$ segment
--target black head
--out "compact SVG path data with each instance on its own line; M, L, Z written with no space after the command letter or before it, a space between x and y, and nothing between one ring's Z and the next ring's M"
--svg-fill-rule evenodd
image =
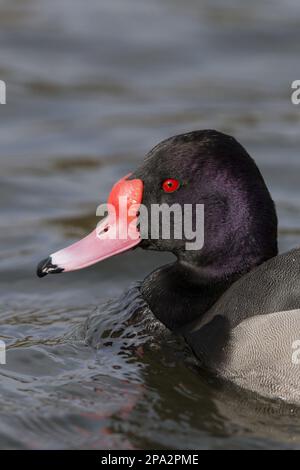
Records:
M187 240L184 236L181 240L175 239L172 232L169 241L160 236L158 240L152 239L150 234L142 243L142 248L174 252L180 261L200 266L209 273L222 275L241 274L277 254L277 218L274 204L260 172L254 161L240 144L232 137L213 130L203 130L180 135L165 140L150 151L141 167L134 172L131 178L140 178L144 184L143 203L149 210L152 204L204 204L204 247L200 250L185 250ZM163 182L169 179L173 179L179 182L179 188L173 192L165 192ZM152 224L149 220L149 232Z
M116 220L110 212L94 232L80 242L53 254L38 266L38 275L43 276L48 273L72 271L89 266L106 258L137 246L144 248L172 252L177 258L176 263L161 268L150 275L142 284L142 294L158 318L170 328L177 328L205 313L230 285L242 275L277 254L277 218L274 204L256 164L243 147L232 137L213 130L192 132L167 139L155 147L147 156L143 164L129 177L122 178L113 188L108 199L118 211ZM177 204L181 207L187 204L195 208L197 204L204 206L204 246L200 249L185 249L190 240L171 231L170 237L164 239L160 226L157 239L150 234L153 224L149 223L149 231L142 236L138 229L136 201L141 210L145 205L151 215L152 205ZM118 207L121 195L126 195L134 211L133 224L127 232L125 238L111 239L112 229L124 225L124 220ZM196 225L196 213L193 209L193 229ZM132 238L129 233L133 233L137 236ZM99 233L105 237L98 238Z

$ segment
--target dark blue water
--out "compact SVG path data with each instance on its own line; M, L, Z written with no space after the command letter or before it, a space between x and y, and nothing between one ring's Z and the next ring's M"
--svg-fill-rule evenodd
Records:
M0 448L300 448L299 410L252 396L219 383L200 372L180 341L160 330L153 320L152 331L141 322L130 322L131 315L140 302L134 287L123 295L134 282L142 279L150 270L166 261L166 257L137 250L109 260L82 272L38 280L35 276L35 265L42 258L85 234L96 225L95 211L98 204L105 201L113 182L134 169L148 150L162 139L174 134L195 129L214 128L231 133L243 143L259 164L277 204L280 220L280 246L283 251L300 244L300 189L299 185L300 107L290 104L291 82L299 78L300 28L300 5L296 0L243 2L214 0L84 0L2 0L0 7L0 79L7 81L7 105L0 108L0 335L8 345L7 364L0 366ZM99 328L96 342L91 328Z

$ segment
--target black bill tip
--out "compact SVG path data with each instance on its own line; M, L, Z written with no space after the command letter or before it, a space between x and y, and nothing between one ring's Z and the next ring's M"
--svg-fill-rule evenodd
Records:
M52 263L52 259L53 258L49 257L40 262L38 265L37 270L37 276L41 278L46 276L47 274L52 273L60 273L64 271L64 269L57 266Z

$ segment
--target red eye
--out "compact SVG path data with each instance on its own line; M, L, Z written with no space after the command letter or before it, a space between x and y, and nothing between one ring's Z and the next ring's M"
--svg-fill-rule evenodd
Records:
M170 193L175 191L179 188L180 184L178 180L169 178L171 179L169 179L165 180L162 184L162 187L164 191Z

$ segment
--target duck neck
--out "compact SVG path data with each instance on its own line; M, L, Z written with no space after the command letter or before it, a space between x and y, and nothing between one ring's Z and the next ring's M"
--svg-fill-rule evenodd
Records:
M168 328L173 331L178 330L187 324L199 318L207 312L217 300L239 276L235 273L226 275L215 272L209 272L199 266L188 263L183 260L178 260L174 263L162 267L150 274L144 281L141 287L142 294L154 315Z

